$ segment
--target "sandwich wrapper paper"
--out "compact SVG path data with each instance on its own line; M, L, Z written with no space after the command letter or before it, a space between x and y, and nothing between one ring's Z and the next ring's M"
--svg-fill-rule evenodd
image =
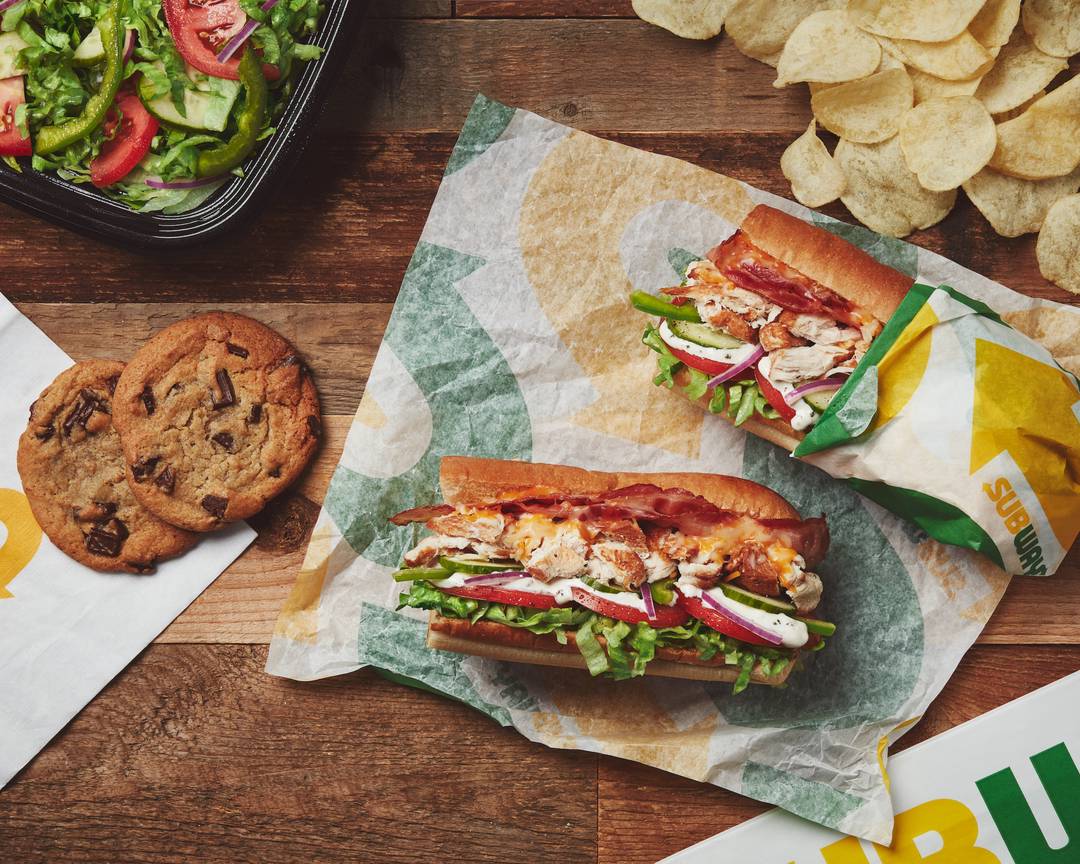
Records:
M817 468L700 410L679 395L651 384L656 356L639 342L647 320L626 299L633 288L654 292L677 281L682 267L733 232L755 203L768 203L834 230L928 285L947 284L994 307L1008 321L1058 354L1080 338L1080 315L1064 306L1021 296L923 249L827 219L788 201L681 161L602 140L479 96L465 124L403 283L298 579L277 623L267 663L269 673L306 681L370 666L465 702L540 744L606 753L731 789L848 834L887 844L894 816L885 773L888 745L918 720L983 628L1009 583L1009 576L983 554L942 543ZM838 623L838 634L780 689L753 686L736 697L730 686L648 677L617 683L573 671L490 661L425 648L426 612L394 609L402 587L389 576L423 531L387 521L397 511L439 501L438 460L451 454L572 464L600 470L706 471L744 476L778 490L806 516L827 513L833 545L819 570L826 586L821 614Z
M34 521L15 465L19 438L26 426L29 406L59 373L72 364L71 358L0 295L0 355L5 358L4 398L0 403L0 694L0 789L248 546L256 534L243 523L205 538L184 556L159 564L154 574L99 573L72 560L55 548Z

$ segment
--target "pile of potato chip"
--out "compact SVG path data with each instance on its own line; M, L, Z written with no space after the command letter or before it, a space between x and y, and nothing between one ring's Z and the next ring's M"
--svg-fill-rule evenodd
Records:
M1080 75L1064 76L1072 56L1080 52L1080 0L847 0L632 0L638 16L686 38L704 39L716 36L724 26L740 52L777 68L776 88L807 82L814 121L784 152L780 166L799 202L818 208L839 198L856 218L879 233L900 237L937 223L952 210L960 187L1000 236L1012 237L1039 231L1036 253L1042 275L1069 290L1080 294L1080 134ZM818 135L818 125L840 137L832 155Z

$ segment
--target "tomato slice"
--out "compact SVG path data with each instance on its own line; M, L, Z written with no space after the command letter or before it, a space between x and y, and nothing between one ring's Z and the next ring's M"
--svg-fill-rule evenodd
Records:
M550 595L525 591L509 590L494 586L476 586L456 588L438 588L445 593L478 600L537 609L549 609L558 606L554 597Z
M25 96L23 76L19 75L0 80L0 156L32 156L32 144L29 136L24 138L15 120L15 113L18 106L25 103Z
M780 414L781 418L790 423L795 416L795 411L787 402L778 389L755 367L754 374L760 389L767 402Z
M711 376L718 375L732 368L732 364L727 364L712 360L701 358L687 352L674 347L665 342L665 344L674 356L688 366L698 370Z
M750 644L775 647L770 643L732 621L699 599L686 596L677 591L677 603L685 611L711 628L727 636Z
M125 91L119 94L106 119L104 127L106 138L99 155L91 164L91 181L97 187L104 188L125 178L145 157L159 128L158 121L148 112L135 92Z
M162 0L167 24L177 49L187 63L207 75L234 80L240 80L238 68L243 51L238 51L228 61L220 62L216 57L247 23L247 16L237 0ZM263 64L264 76L269 80L278 80L280 73L276 66Z
M682 608L656 605L656 618L650 620L645 612L633 607L599 597L579 587L574 587L572 591L574 602L601 615L632 624L645 623L658 628L678 626L689 620L689 616Z

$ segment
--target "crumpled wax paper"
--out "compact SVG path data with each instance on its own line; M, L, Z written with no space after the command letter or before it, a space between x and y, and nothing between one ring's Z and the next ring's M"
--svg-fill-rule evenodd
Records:
M677 269L730 234L756 203L769 203L841 233L881 259L932 284L946 283L988 300L1052 349L1076 350L1061 333L1076 325L1059 306L1029 300L923 249L836 222L730 178L675 160L594 137L480 96L465 123L403 284L293 592L280 615L267 663L269 673L306 681L373 665L460 700L544 745L604 752L734 790L844 832L887 844L894 819L884 772L888 746L922 715L984 626L1007 586L1008 576L975 552L941 545L840 482L653 384L654 354L639 343L645 321L626 301L631 289L654 291L679 279ZM389 576L420 532L386 521L399 510L439 500L438 459L447 454L522 459L608 470L708 471L741 475L773 487L806 515L828 514L833 541L821 571L826 587L822 613L838 623L838 635L781 689L754 687L735 697L730 686L646 677L616 684L578 672L496 662L425 648L426 612L394 609L401 589Z

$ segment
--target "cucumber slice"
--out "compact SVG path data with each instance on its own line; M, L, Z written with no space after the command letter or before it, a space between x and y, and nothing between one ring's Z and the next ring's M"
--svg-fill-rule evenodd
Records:
M747 344L724 332L703 324L684 321L669 320L668 325L675 335L686 340L705 347L720 349L735 349Z
M481 574L512 570L521 570L522 566L519 562L511 560L492 561L478 556L464 555L460 556L440 556L439 561L440 565L448 571L475 574Z
M27 43L15 32L0 33L0 80L23 74L27 71L18 60L18 53L27 47Z
M73 65L83 67L95 65L105 60L105 53L100 30L95 26L80 43L73 53L72 60Z
M718 586L727 598L754 608L773 613L790 614L796 612L796 607L792 604L785 601L760 595L735 585L727 583L722 583Z
M834 390L827 390L817 391L806 394L803 398L814 410L820 413L824 411L838 391L838 389Z
M438 568L408 568L395 571L392 575L394 581L401 582L429 580L438 581L447 578L451 575L449 571L440 567Z
M825 637L830 637L836 633L836 624L818 619L806 618L801 617L796 619L801 621L806 625L808 632Z
M187 131L204 131L223 132L226 128L231 111L240 91L239 82L224 79L215 79L216 92L186 89L184 93L185 116L178 111L169 94L155 97L153 87L146 77L142 76L139 81L138 90L140 98L148 110L160 121L171 127Z

